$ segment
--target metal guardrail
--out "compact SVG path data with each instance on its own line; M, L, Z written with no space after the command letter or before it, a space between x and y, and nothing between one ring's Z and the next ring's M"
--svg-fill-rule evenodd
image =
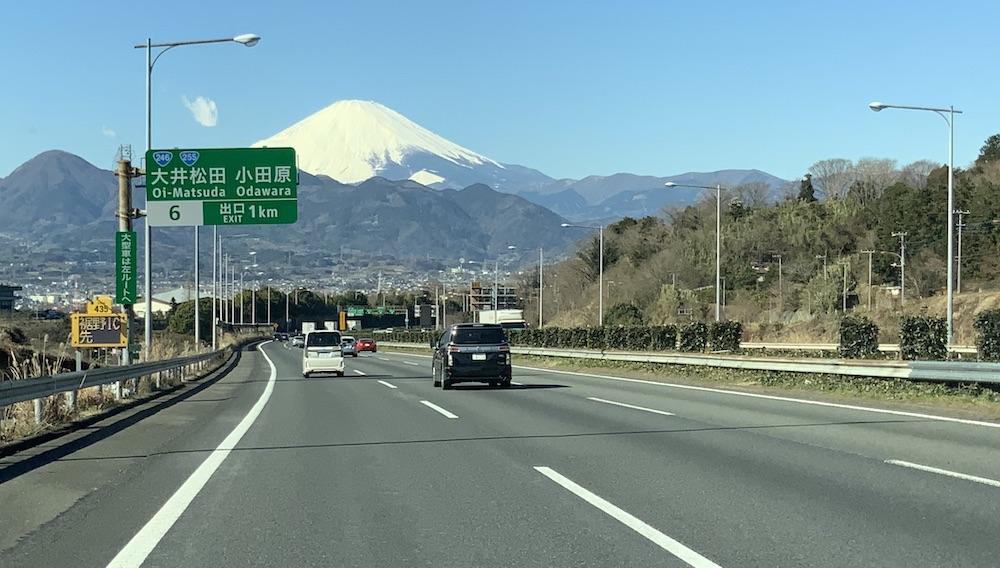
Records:
M201 354L117 367L104 367L82 371L67 372L36 378L5 381L0 384L0 407L7 406L15 403L42 398L61 393L72 392L83 388L114 383L131 379L135 379L158 373L185 370L189 367L224 356L234 348L241 347L247 343L241 343L224 349Z
M1000 363L961 361L873 361L867 360L774 358L728 355L634 352L587 350L575 350L527 347L512 347L511 352L515 354L627 362L650 363L788 372L949 382L1000 384ZM425 344L382 342L384 347L428 348Z
M784 351L837 351L840 345L836 343L795 343L773 342L742 342L740 345L741 349L769 350ZM969 346L953 345L948 348L949 352L966 355L970 354L974 355L978 352L976 346ZM900 349L899 344L887 344L879 344L879 351L887 353L898 353Z

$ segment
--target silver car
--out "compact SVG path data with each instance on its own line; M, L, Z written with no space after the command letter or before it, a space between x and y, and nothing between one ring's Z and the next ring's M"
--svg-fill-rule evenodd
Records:
M292 347L304 347L304 336L300 335L296 335L291 338L290 343Z
M341 349L343 357L350 356L357 357L358 355L356 340L353 336L343 336L341 339Z

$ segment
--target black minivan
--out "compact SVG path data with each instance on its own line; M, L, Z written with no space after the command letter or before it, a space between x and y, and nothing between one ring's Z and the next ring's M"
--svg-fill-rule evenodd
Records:
M475 382L488 383L495 387L509 388L512 378L510 349L504 329L498 324L464 323L450 326L436 342L432 341L431 346L434 351L432 366L433 385L448 389L457 382Z

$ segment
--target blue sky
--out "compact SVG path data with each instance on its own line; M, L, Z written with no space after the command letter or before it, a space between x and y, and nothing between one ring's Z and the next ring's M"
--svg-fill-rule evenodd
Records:
M154 146L220 147L249 145L342 98L377 100L455 142L500 161L535 167L556 178L625 172L662 175L729 168L758 168L786 178L797 178L816 160L834 157L888 156L903 163L922 158L946 160L947 142L945 123L930 114L899 111L872 113L865 107L870 100L919 105L953 105L965 111L956 124L956 163L962 166L974 159L985 137L1000 131L1000 76L996 73L998 4L988 2L856 1L820 2L524 1L169 2L113 3L83 2L10 3L5 6L0 35L0 177L41 151L59 147L108 168L120 142L144 149L144 53L131 47L151 36L156 41L217 37L253 31L264 39L252 50L235 44L178 48L163 56L154 71ZM209 128L196 122L181 97L211 99L217 106L217 124Z

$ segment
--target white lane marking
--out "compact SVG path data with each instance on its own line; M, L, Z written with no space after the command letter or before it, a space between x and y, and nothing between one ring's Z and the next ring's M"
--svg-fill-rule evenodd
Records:
M595 397L586 397L590 400L607 404L614 405L631 409L643 411L668 416L674 416L674 414L672 413L660 410L613 401Z
M385 357L380 357L377 356L373 357L377 360L382 361L388 361L391 360Z
M419 366L419 364L414 362L404 361L403 362L403 363L411 366Z
M1000 422L989 422L912 412L827 402L772 395L734 391L723 389L628 378L577 372L522 366L515 366L515 368L543 372L547 372L626 382L638 383L658 386L706 392L803 404L900 416L996 428L1000 428Z
M524 386L524 383L513 381L511 381L510 385L520 386Z
M271 370L267 384L257 401L238 424L174 493L154 515L109 563L108 567L120 568L140 566L186 509L253 424L267 403L273 391L276 379L276 367L262 347L271 341L266 341L257 348L269 365Z
M924 471L975 482L996 487L1000 487L1000 481L939 468L914 463L900 460L889 459L884 461L884 463Z
M377 380L377 382L387 387L393 389L395 389L399 388L397 386L387 382L383 380Z
M543 466L537 466L533 468L556 483L652 542L689 565L696 568L721 568L720 566L674 539L670 537L597 495L550 468Z
M363 372L363 371L355 369L353 372L359 375L364 376L367 374Z
M420 403L432 409L441 414L447 418L452 419L458 418L458 416L426 400L421 400Z

